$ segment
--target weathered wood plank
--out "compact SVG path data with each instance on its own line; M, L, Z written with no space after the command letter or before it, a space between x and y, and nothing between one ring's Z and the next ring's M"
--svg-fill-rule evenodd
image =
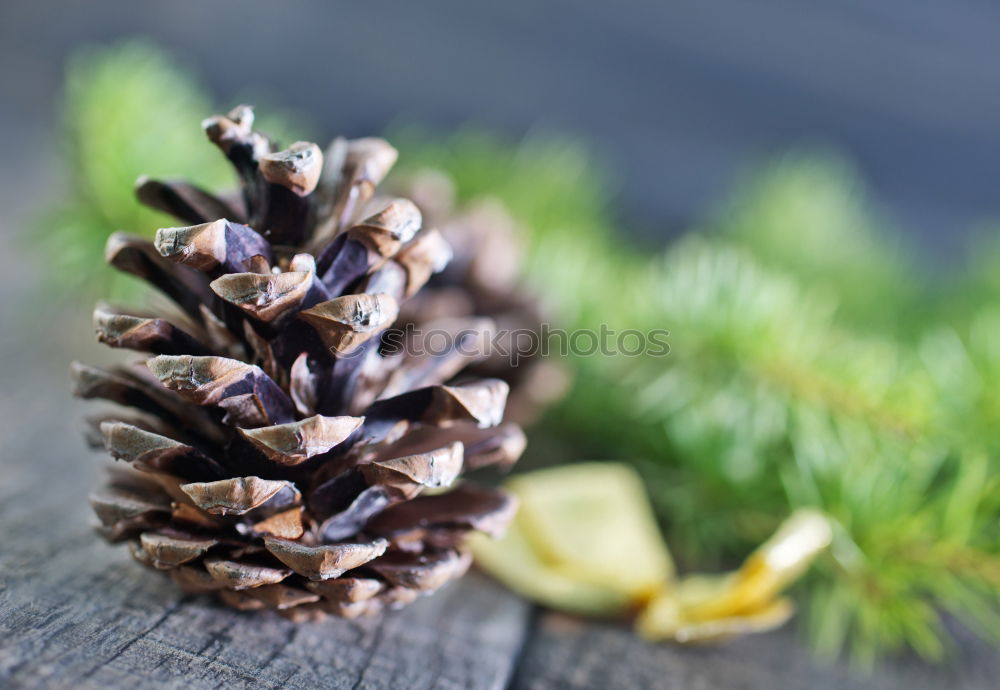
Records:
M506 686L527 619L527 605L475 574L404 610L379 618L353 622L336 620L296 625L273 614L254 615L225 609L205 598L180 596L168 580L134 565L122 552L91 540L86 527L68 528L62 535L39 545L5 547L0 563L6 584L0 605L0 685L62 687L305 688L500 688Z
M546 613L539 616L512 685L517 690L569 690L599 688L661 688L665 690L696 688L725 688L729 690L769 688L810 688L814 690L871 690L899 688L910 690L938 690L942 688L993 689L1000 674L1000 656L983 643L963 635L962 644L951 664L931 666L909 657L878 666L870 673L851 670L842 664L832 666L820 664L811 656L792 625L774 633L743 638L719 646L693 647L647 643L636 638L626 626L609 623L587 623L561 614Z

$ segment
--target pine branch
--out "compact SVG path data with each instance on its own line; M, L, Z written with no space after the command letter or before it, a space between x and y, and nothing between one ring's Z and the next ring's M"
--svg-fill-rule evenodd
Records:
M820 506L843 525L832 558L803 587L816 650L831 656L846 650L861 664L907 646L930 658L940 657L948 643L937 614L946 610L979 632L989 631L1000 606L993 577L998 557L991 530L1000 512L997 482L972 480L1000 413L983 384L998 367L969 350L968 337L919 336L929 324L914 317L930 288L916 279L913 263L867 208L858 183L846 167L828 158L784 159L744 186L710 230L725 241L686 240L651 264L614 241L606 213L595 223L576 214L596 197L592 192L555 194L559 182L540 175L529 198L545 195L551 201L537 217L502 180L530 178L507 148L459 138L437 150L440 141L423 145L426 158L440 167L481 165L478 175L463 174L462 179L480 181L466 196L498 184L523 220L535 229L536 255L563 259L534 267L574 327L670 328L672 353L663 360L582 358L575 361L576 385L563 406L549 417L548 429L561 429L563 441L578 449L569 456L637 459L664 519L671 548L688 567L709 568L731 564L797 506ZM981 351L987 330L979 316L976 340ZM969 375L955 377L958 361L965 361Z
M913 326L912 310L923 295L916 273L917 259L904 245L903 238L868 197L858 174L847 161L832 151L789 152L749 171L708 222L709 231L748 249L762 265L790 274L805 284L827 291L837 302L837 318L853 325L886 333Z
M600 444L606 452L640 456L667 524L671 548L687 562L724 562L762 538L782 515L802 506L819 507L842 524L841 550L857 556L827 569L834 581L832 598L846 600L848 623L817 623L816 643L832 654L852 639L854 657L863 662L905 644L932 658L944 651L937 609L995 611L998 601L989 577L998 562L995 545L984 539L997 518L995 484L974 480L983 465L965 451L979 442L975 436L957 433L939 407L940 391L916 353L884 336L859 336L836 324L822 300L789 276L765 270L744 250L692 238L676 246L632 286L633 295L615 294L616 304L635 304L646 294L645 305L618 318L635 326L670 325L672 353L664 359L586 361L579 369L586 374L570 397L562 420L589 444ZM813 593L813 616L831 617L834 605ZM966 554L964 559L950 558L947 545ZM965 511L960 518L945 520L950 510ZM962 619L975 626L975 618L960 613ZM957 604L973 596L974 606Z

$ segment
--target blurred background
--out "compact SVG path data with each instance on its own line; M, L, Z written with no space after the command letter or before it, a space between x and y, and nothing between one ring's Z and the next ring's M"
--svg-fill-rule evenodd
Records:
M108 231L154 222L131 207L129 180L145 170L219 184L210 146L200 147L199 118L249 100L286 140L387 135L401 148L403 169L429 165L454 175L460 200L495 194L525 228L525 280L558 325L671 329L673 354L665 361L568 361L574 391L536 424L531 445L556 460L635 460L676 560L688 569L732 567L798 507L819 507L836 525L835 547L800 587L798 600L809 613L802 629L819 653L871 662L886 653L914 651L930 659L947 658L955 635L986 639L999 635L1000 405L1000 249L994 220L1000 219L1000 40L1000 7L978 0L860 2L700 0L696 2L517 0L496 4L435 0L420 2L77 2L33 1L0 7L0 130L5 138L0 170L3 305L2 438L7 458L30 456L86 485L94 480L77 438L79 406L68 400L65 363L109 358L90 342L90 304L107 286L99 255ZM6 459L12 488L34 476Z
M170 50L181 64L197 71L218 103L227 104L252 89L265 91L281 104L312 117L323 134L367 135L399 120L423 122L440 131L470 122L516 136L537 128L582 135L599 150L610 164L626 226L654 241L702 217L743 168L769 155L799 144L832 145L847 153L896 221L925 245L952 255L956 238L975 222L1000 211L994 188L1000 163L992 154L1000 138L995 122L1000 106L1000 76L995 71L997 7L975 0L953 2L826 3L765 0L750 7L730 0L672 3L632 0L616 4L515 0L496 7L445 0L405 4L377 1L361 3L261 2L52 2L6 3L2 10L5 158L16 179L38 181L51 174L52 133L66 58L81 46L129 37L147 36ZM6 180L5 203L23 196Z

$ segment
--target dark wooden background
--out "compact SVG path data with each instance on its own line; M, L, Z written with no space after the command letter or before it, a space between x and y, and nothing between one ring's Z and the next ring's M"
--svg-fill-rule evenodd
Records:
M507 0L503 2L350 0L212 0L35 0L0 3L0 127L9 134L5 165L42 154L64 59L78 45L143 35L161 43L203 76L223 105L256 87L313 116L330 134L367 135L399 117L443 128L470 121L516 134L538 127L577 133L594 143L618 168L623 212L632 226L655 238L700 216L743 165L794 145L831 144L852 156L898 223L930 244L937 254L953 252L955 236L983 217L1000 217L1000 69L1000 4L986 0L678 0Z
M37 298L45 267L23 248L28 218L56 192L60 178L51 133L63 58L81 44L140 34L155 38L203 76L221 102L231 101L248 86L263 87L335 132L368 135L396 118L417 119L442 130L470 120L517 135L536 127L581 134L610 159L618 174L623 222L653 243L698 218L746 163L793 145L831 143L853 157L894 219L936 256L955 256L959 238L973 222L1000 215L1000 6L981 0L924 1L723 0L586 2L563 0L356 2L197 0L95 2L36 0L0 3L0 240L0 687L566 688L996 687L1000 656L964 633L950 665L929 668L907 657L883 664L870 677L811 661L793 628L702 650L642 643L623 626L584 622L535 609L479 575L402 611L374 621L293 625L281 619L232 613L201 599L179 597L169 584L93 537L85 496L95 482L98 459L83 451L77 423L82 407L69 399L66 366L71 357L97 362L107 355L90 343L89 311L74 312L73 299Z

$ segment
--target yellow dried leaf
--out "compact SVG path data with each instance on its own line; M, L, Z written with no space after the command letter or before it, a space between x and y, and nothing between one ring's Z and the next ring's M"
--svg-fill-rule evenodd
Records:
M629 609L631 601L627 594L612 588L576 581L553 570L539 559L517 525L513 524L503 538L496 540L477 532L470 537L470 544L478 565L511 589L531 600L558 610L590 616L604 617L620 615Z
M660 535L640 479L630 467L613 463L582 463L523 474L507 482L506 488L519 497L520 510L506 537L494 542L479 537L472 542L478 565L526 597L561 610L594 615L623 615L644 604L673 577L673 564Z
M817 553L828 545L833 534L828 519L815 510L798 510L734 572L720 575L692 575L676 581L671 557L662 539L639 476L628 466L614 463L581 463L528 473L507 481L507 488L519 498L521 508L505 538L494 541L480 535L471 540L477 564L523 596L556 609L590 616L621 616L640 611L635 628L648 639L699 642L773 629L786 622L793 612L792 602L777 595L803 573Z
M671 640L681 643L689 643L717 641L738 635L772 630L784 624L794 612L793 604L786 598L777 599L758 609L738 615L704 620L692 620L686 617L682 605L674 592L666 591L646 608L636 621L636 630L642 636L651 640Z
M737 572L720 575L694 575L683 578L673 587L667 588L642 612L636 623L637 632L651 640L672 639L679 642L708 641L745 633L769 630L782 625L794 612L790 600L776 598L780 591L802 574L816 555L831 542L832 532L829 522L820 512L800 509L784 522L773 536L752 554Z
M721 581L717 591L699 597L691 596L685 604L686 616L693 620L708 620L742 614L757 610L771 601L789 584L800 576L818 553L829 545L832 537L832 530L828 519L817 511L804 509L796 512L782 524L774 535L751 555L737 572Z
M658 528L641 480L630 466L614 463L596 462L562 466L521 475L509 481L507 487L519 497L521 507L516 521L536 554L550 569L572 580L606 587L610 586L637 601L643 601L654 595L674 574L672 561Z

